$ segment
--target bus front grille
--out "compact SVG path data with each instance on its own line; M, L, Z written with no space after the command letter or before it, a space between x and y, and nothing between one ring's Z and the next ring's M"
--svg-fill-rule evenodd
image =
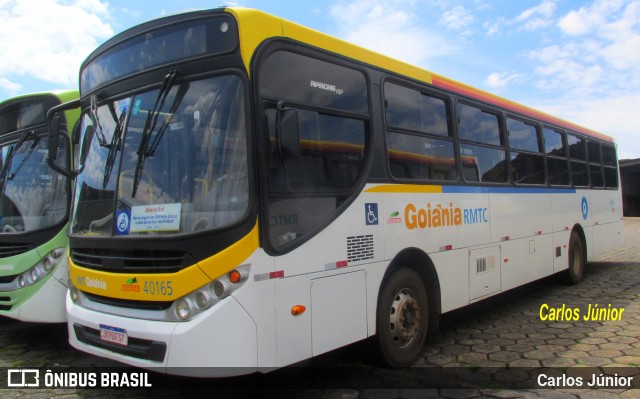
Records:
M11 304L7 304L5 303L11 302L11 297L6 296L2 296L1 298L0 296L0 311L9 311L12 309L12 305Z
M77 265L93 269L118 273L171 273L176 272L195 263L191 257L185 252L181 251L149 250L122 250L87 248L73 248L70 252L71 259Z
M0 258L4 258L22 254L32 249L30 245L10 243L0 243Z
M142 310L163 311L167 309L172 305L173 301L153 301L131 300L107 297L89 293L83 291L83 294L90 300L94 302L111 306Z

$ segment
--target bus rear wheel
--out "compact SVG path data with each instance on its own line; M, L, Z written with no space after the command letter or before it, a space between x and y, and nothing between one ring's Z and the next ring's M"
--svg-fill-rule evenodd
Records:
M429 315L427 292L421 279L416 272L410 269L400 269L392 275L383 288L379 300L379 305L377 311L377 340L383 363L392 367L408 367L415 362L421 351L427 335Z
M582 240L577 232L573 231L571 234L569 244L569 267L567 273L567 279L569 283L574 285L579 283L583 277L585 264L584 253L584 249Z

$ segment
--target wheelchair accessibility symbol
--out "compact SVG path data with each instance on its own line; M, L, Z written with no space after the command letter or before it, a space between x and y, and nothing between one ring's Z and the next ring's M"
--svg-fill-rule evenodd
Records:
M130 215L128 211L117 210L116 215L116 235L128 235L130 227Z
M378 223L378 204L376 203L366 203L365 206L366 225L377 225Z

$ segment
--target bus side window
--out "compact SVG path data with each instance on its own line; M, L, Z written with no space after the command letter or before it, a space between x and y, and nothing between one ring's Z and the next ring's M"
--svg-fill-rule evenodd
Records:
M464 103L458 103L456 107L458 122L458 135L460 143L460 156L462 161L463 175L467 181L474 181L500 183L507 183L507 167L503 136L501 132L498 115ZM469 170L470 166L477 168L477 172Z
M615 149L613 145L606 144L602 144L602 150L603 164L605 180L605 186L608 188L618 188L618 170L616 158L616 153Z
M451 181L457 179L453 134L449 126L449 106L446 100L411 89L387 82L384 89L386 111L387 143L387 154L390 170L393 177L398 178L421 179L442 181L447 180Z
M522 184L545 184L545 175L544 158L541 152L541 147L538 135L538 130L536 126L517 119L507 118L507 128L509 141L511 152L511 161L512 179L515 183Z
M547 127L543 128L544 150L546 154L546 158L548 175L548 181L550 185L567 186L570 182L570 178L567 159L567 152L563 133L561 132Z
M586 161L586 140L583 138L574 134L568 134L567 139L569 150L569 156L571 160L570 164L572 181L573 186L584 187L589 185L589 178Z
M258 84L264 112L263 122L266 156L265 174L267 182L265 223L268 227L268 238L270 246L279 253L289 251L314 234L322 224L346 207L364 175L369 139L369 111L367 82L364 74L356 69L286 50L276 50L258 62ZM277 128L278 113L296 116L297 132L288 140L282 141Z
M589 172L591 181L591 185L594 187L601 188L605 185L602 167L601 155L600 150L601 146L599 142L588 140L587 143L587 147L589 163Z

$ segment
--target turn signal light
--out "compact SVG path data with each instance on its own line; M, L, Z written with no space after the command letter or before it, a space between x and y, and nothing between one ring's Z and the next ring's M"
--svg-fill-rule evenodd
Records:
M236 270L232 270L228 275L229 280L234 284L240 282L241 278L242 277L240 272Z
M291 310L291 314L294 316L298 316L302 314L306 311L306 307L302 305L295 305Z
M247 271L243 269L237 269L232 271L227 274L227 277L231 283L236 284L246 280L246 279L248 275Z

